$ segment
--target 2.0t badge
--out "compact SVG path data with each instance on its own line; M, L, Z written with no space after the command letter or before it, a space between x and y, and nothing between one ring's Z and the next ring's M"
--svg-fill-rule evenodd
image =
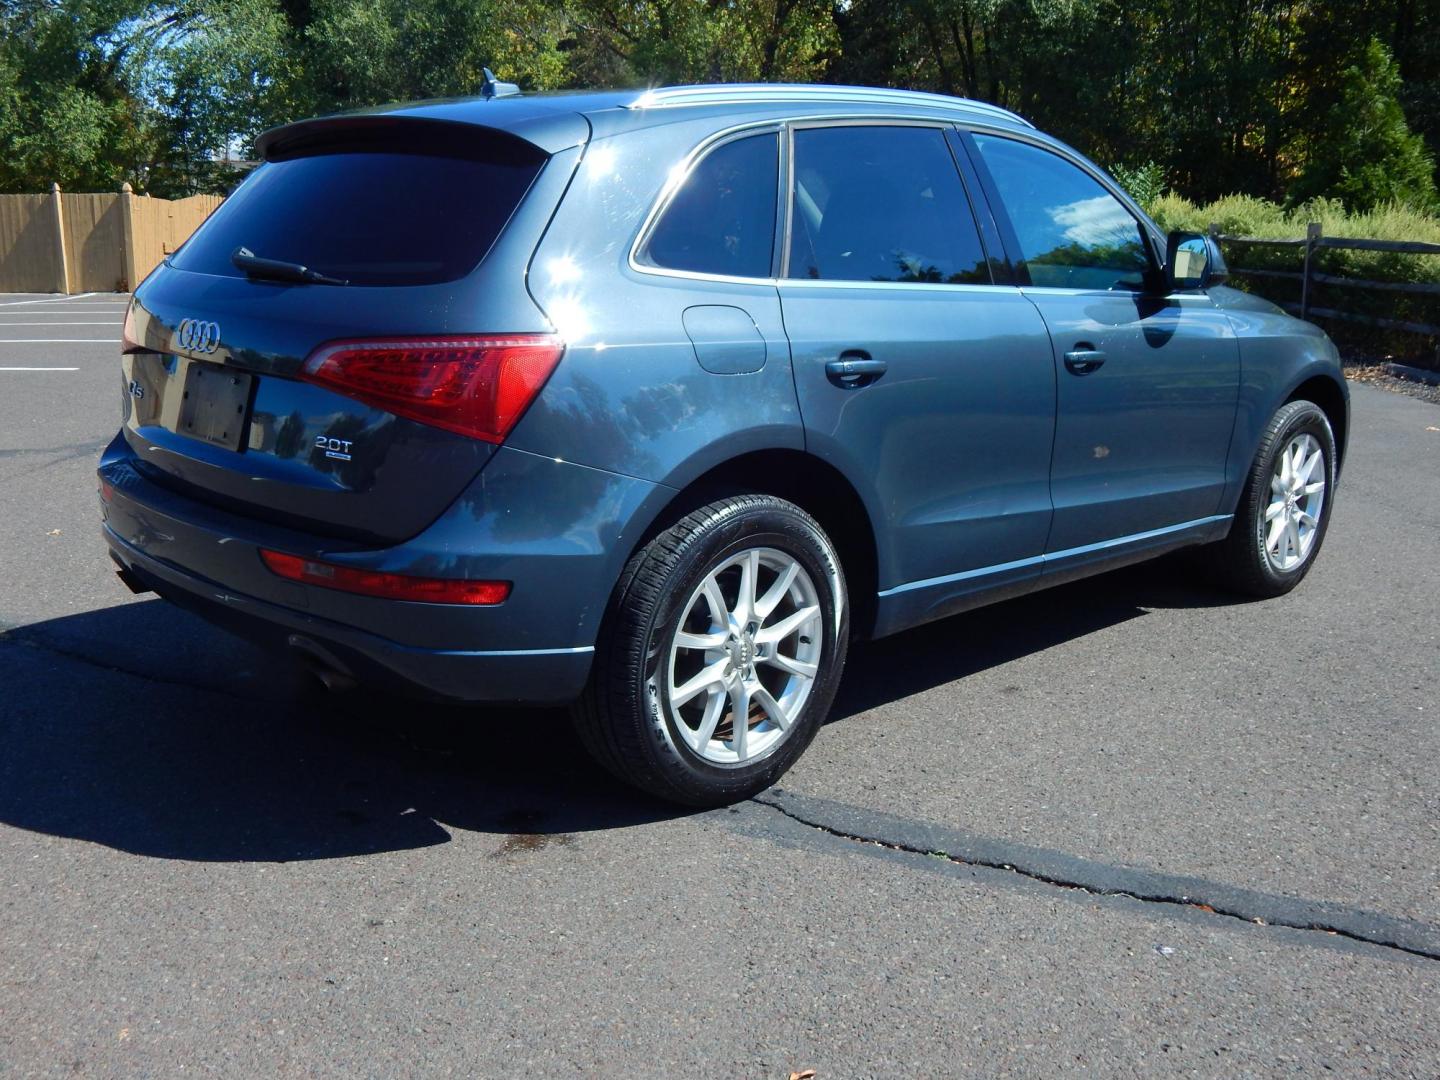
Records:
M175 343L177 347L188 352L203 354L210 354L215 352L221 340L221 331L218 322L186 318L180 322L175 335Z
M315 440L315 445L317 449L323 450L326 458L348 461L352 459L351 450L353 442L323 435L318 435Z

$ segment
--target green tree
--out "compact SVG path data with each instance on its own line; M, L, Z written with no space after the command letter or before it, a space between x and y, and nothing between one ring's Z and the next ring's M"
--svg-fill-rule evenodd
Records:
M1284 62L1295 0L1236 0L1222 4L1155 0L1140 6L1117 0L858 0L836 15L844 48L832 71L840 81L919 87L976 98L1011 108L1095 157L1135 165L1154 159L1181 183L1213 195L1237 187L1272 188L1278 133L1275 85Z
M1315 197L1339 198L1350 211L1365 211L1383 203L1398 202L1424 208L1436 205L1435 164L1421 136L1411 131L1399 101L1401 82L1397 66L1384 45L1372 39L1356 62L1344 70L1338 93L1310 144L1308 160L1290 193L1292 205Z
M291 61L288 55L289 24L275 0L190 0L175 7L153 7L127 27L123 72L127 85L144 98L154 111L152 122L162 146L144 178L144 188L161 195L181 195L199 191L225 190L236 177L223 163L226 158L247 156L256 134L290 114Z
M0 191L42 191L55 181L72 190L114 190L123 180L134 179L137 165L149 155L152 139L143 108L119 78L115 28L134 11L128 4L69 0L64 5L38 0L6 0L0 7Z
M298 44L296 65L303 74L298 96L304 112L324 112L382 103L480 93L485 67L529 89L548 89L561 83L564 65L556 47L560 25L554 9L541 0L316 0L310 6L311 20Z
M839 44L830 0L572 0L556 4L567 24L568 63L575 81L588 84L685 83L703 81L820 81Z

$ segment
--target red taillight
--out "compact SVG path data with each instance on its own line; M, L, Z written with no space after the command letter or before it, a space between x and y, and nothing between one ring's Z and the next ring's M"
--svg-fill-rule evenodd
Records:
M263 549L260 554L267 568L279 576L308 584L372 596L421 602L478 605L495 605L504 602L510 593L511 582L432 578L358 569Z
M563 342L554 335L512 335L345 341L322 346L305 362L304 379L395 414L489 442L501 443L550 376L563 353Z

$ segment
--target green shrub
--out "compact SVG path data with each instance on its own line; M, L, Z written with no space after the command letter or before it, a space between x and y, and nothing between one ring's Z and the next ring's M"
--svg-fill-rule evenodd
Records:
M1338 200L1317 199L1291 210L1267 200L1235 194L1200 207L1175 193L1165 193L1148 204L1149 211L1161 228L1205 232L1215 223L1223 235L1275 239L1304 239L1309 222L1319 222L1325 237L1413 241L1440 244L1440 218L1403 205L1391 203L1360 213L1349 213ZM1316 251L1312 267L1320 273L1380 282L1440 282L1440 255L1418 255L1323 248ZM1345 288L1315 282L1310 297L1311 307L1330 308L1371 317L1440 325L1440 296ZM1436 357L1436 339L1400 331L1388 331L1340 320L1320 320L1349 356L1399 355L1419 361ZM1221 245L1232 269L1300 271L1303 258L1302 248L1225 243ZM1297 303L1300 298L1300 281L1235 273L1232 284L1277 302Z
M1350 238L1429 242L1440 245L1440 218L1396 203L1361 213L1348 213L1337 200L1316 199L1291 211L1265 199L1233 194L1201 207L1174 193L1166 193L1149 204L1150 213L1163 230L1207 231L1213 223L1223 235L1273 239L1304 239L1309 222L1318 222L1325 236ZM1418 282L1440 282L1440 256L1399 254L1324 248L1320 253L1325 272L1385 281ZM1259 266L1295 262L1300 257L1296 249L1246 247L1245 264Z

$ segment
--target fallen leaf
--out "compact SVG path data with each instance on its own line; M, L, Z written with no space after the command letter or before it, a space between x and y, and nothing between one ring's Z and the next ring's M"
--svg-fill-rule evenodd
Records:
M1425 430L1431 432L1440 432L1440 427L1432 426L1427 426Z
M62 535L62 529L53 529L48 531L47 535L52 536L58 536Z
M1203 904L1196 904L1195 907L1208 913L1214 913L1215 909L1209 905Z
M792 1071L789 1075L788 1080L812 1080L816 1075L816 1069L806 1069L801 1071Z

